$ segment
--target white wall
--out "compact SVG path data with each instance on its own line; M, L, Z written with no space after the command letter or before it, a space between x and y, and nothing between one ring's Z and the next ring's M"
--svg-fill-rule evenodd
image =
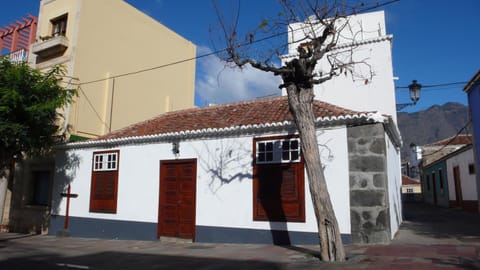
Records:
M180 150L179 159L197 158L196 225L260 229L285 229L285 223L253 221L252 150L252 135L238 138L227 138L223 139L180 142ZM69 157L77 161L78 166L57 171L55 178L55 187L61 186L60 182L66 179L73 180L70 191L79 194L78 198L71 199L70 216L129 221L158 222L159 185L159 166L160 160L176 159L171 150L171 143L155 143L157 144L129 145L112 148L120 149L117 209L117 214L105 214L89 212L92 159L93 152L101 149L76 149L67 152ZM328 188L342 233L350 233L350 215L347 137L345 127L318 132L319 145L325 167L325 172ZM317 228L309 191L307 178L305 181L306 223L287 223L287 230L311 232L316 232ZM65 215L66 200L59 197L61 190L54 191L54 202L59 201L59 208L52 207L52 214ZM57 163L61 168L67 159L62 151L57 156Z
M388 193L390 209L390 221L391 235L392 240L398 230L403 220L402 217L402 212L401 189L402 184L401 169L401 164L400 153L395 147L392 143L388 136L386 138L387 162L388 184Z
M366 13L350 17L349 26L342 31L342 37L336 45L349 44L354 42L370 41L364 44L337 50L331 53L345 52L341 54L343 58L352 56L353 61L365 63L352 66L353 76L348 72L338 76L322 84L314 86L316 99L357 111L375 111L392 116L396 123L396 104L391 49L391 38L386 36L384 11ZM299 42L305 42L301 39L305 36L304 31L297 31L303 25L298 23L293 25L293 35L289 34L289 54L295 54ZM328 61L325 56L316 66L316 73L328 73L331 69ZM365 78L370 78L370 70L374 76L365 84ZM287 55L283 62L291 60ZM282 94L286 94L284 88Z
M449 201L456 200L455 188L453 168L456 166L459 166L462 194L463 200L478 200L476 177L476 174L469 174L468 168L469 164L474 164L473 148L469 149L449 158L446 160L448 185L449 195Z

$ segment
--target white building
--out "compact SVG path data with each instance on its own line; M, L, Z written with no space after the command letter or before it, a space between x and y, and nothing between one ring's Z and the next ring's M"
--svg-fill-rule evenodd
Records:
M396 123L396 110L395 91L392 60L392 35L387 35L384 14L383 11L364 13L348 17L348 22L339 19L338 25L347 25L342 31L334 51L329 54L347 63L350 56L354 62L362 62L355 65L348 70L344 70L345 73L314 87L316 99L347 108L359 111L376 111L391 116ZM305 37L311 27L301 22L290 25L288 38L289 46L289 54L282 57L283 63L298 55L297 48L299 44L305 42ZM327 57L323 57L316 67L316 73L330 73L330 66ZM316 33L321 33L322 28L318 27Z
M455 152L446 157L446 161L449 198L449 205L452 207L461 207L465 210L475 212L479 212L478 204L479 200L477 192L476 171L475 172L473 145L469 144L461 148Z
M278 97L234 104L192 109L168 113L92 140L67 144L57 151L50 234L67 229L72 236L129 239L156 239L164 237L178 237L200 242L231 242L250 243L317 244L318 239L316 222L311 201L298 138L286 97ZM400 164L388 160L397 156L400 139L392 118L375 113L357 112L315 100L314 105L319 146L324 165L328 188L344 242L389 242L398 229L401 218L400 195ZM69 191L77 197L67 199Z

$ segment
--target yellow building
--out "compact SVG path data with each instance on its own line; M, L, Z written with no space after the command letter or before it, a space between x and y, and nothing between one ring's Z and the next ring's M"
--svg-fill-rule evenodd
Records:
M62 64L66 69L65 85L76 88L80 83L77 100L65 111L71 134L89 138L98 136L168 111L193 107L194 95L195 61L188 61L177 64L168 65L186 59L194 59L196 52L196 46L122 0L41 0L37 33L37 42L31 46L30 63L40 69L47 69L53 65Z
M196 51L195 45L122 0L41 0L40 4L36 40L30 47L29 62L32 66L45 71L60 63L65 69L64 87L78 88L78 94L73 103L64 110L63 130L72 140L97 137L109 132L169 111L193 107L194 97L195 61L185 59L195 59ZM2 224L9 224L9 231L45 233L48 227L49 213L56 203L51 201L52 181L55 168L53 158L32 158L16 165L13 188ZM63 188L68 191L68 182Z

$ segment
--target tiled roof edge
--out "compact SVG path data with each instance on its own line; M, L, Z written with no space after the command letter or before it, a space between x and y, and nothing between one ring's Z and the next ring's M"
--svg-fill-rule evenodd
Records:
M349 43L340 44L334 47L335 48L331 51L339 50L347 48L354 47L367 44L383 42L384 41L390 41L393 39L393 35L386 35L380 37L372 38L359 41L356 41ZM299 53L294 53L290 54L282 55L279 57L282 59L286 59L294 57L298 57Z
M388 135L391 139L395 147L400 148L402 147L403 143L400 131L399 131L398 127L391 116L387 116L386 119L386 121L384 123L384 127Z
M163 133L151 135L139 136L133 136L109 139L91 140L69 143L57 146L57 149L82 148L88 148L100 146L119 145L166 141L170 141L178 139L188 139L226 135L238 134L263 131L272 131L296 127L293 121L282 121L284 122L258 124L239 126L234 126L222 128L211 128L196 130L191 130L176 132ZM370 112L368 113L362 113L328 117L320 117L315 120L316 127L323 127L346 124L384 123L387 118L376 112Z

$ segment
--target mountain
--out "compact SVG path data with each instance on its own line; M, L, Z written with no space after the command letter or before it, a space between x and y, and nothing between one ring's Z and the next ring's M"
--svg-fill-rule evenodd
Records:
M398 126L402 136L403 144L401 152L403 161L408 156L410 144L413 143L419 146L435 142L446 138L454 136L466 125L469 118L468 107L459 103L450 102L441 106L439 105L435 105L425 110L412 113L401 112L397 113ZM470 131L467 127L466 132Z

